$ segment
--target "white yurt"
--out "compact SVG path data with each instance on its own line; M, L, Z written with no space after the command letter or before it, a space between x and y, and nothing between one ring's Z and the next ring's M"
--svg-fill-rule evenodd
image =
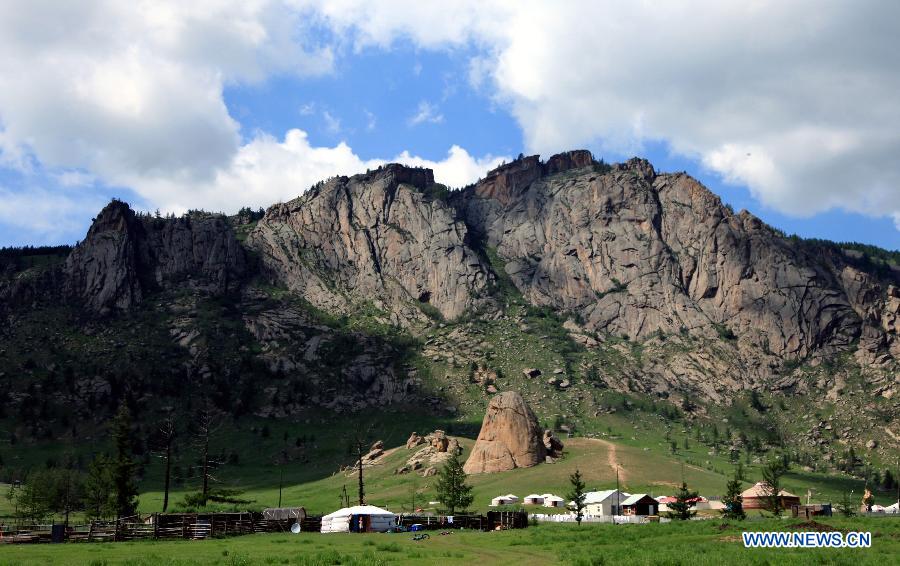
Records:
M384 532L396 526L396 515L389 511L370 505L363 505L344 508L322 517L321 533L358 532Z
M561 497L551 494L545 494L542 496L544 500L543 505L546 507L561 508L565 506L565 500Z

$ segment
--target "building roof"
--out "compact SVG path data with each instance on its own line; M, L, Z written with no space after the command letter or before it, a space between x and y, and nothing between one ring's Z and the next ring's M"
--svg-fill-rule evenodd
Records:
M655 498L659 503L664 504L668 504L676 502L678 500L677 497L671 496L661 496L656 498ZM695 503L700 502L704 502L708 500L701 496L697 496L699 497L689 499L686 501Z
M322 518L331 518L344 517L354 515L367 515L390 516L395 516L395 514L387 510L370 505L359 505L341 509L325 516Z
M621 503L622 506L628 506L637 504L641 499L648 498L656 502L656 500L651 497L647 494L633 494L623 501Z
M532 494L527 496L523 499L544 499L545 496L536 494Z
M740 494L745 498L759 498L766 497L770 495L767 491L769 488L765 482L758 482ZM799 497L782 489L780 490L778 495L781 497Z
M546 494L542 496L545 500L546 501L563 501L565 500L561 497L554 495L550 494Z
M618 492L620 499L626 495L614 489L611 490L586 492L585 504L591 504L602 503Z

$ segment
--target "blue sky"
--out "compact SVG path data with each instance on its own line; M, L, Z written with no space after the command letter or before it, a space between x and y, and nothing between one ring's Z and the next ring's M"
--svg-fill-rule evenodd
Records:
M543 154L584 147L610 162L644 155L661 171L688 171L739 211L743 207L787 233L900 248L900 164L900 119L894 99L899 79L897 56L882 49L893 33L881 22L896 10L891 3L861 2L855 10L825 8L814 22L796 25L806 6L761 2L760 10L704 5L707 21L696 22L697 2L674 2L661 8L589 1L570 11L552 11L542 3L468 2L443 6L404 2L217 2L218 11L165 2L134 9L98 0L70 12L26 3L0 17L0 83L0 245L71 243L82 238L94 214L114 195L142 209L181 212L191 207L232 212L244 205L263 206L295 196L317 180L335 174L351 174L387 160L434 166L438 179L459 186L521 152ZM89 31L111 29L100 41Z

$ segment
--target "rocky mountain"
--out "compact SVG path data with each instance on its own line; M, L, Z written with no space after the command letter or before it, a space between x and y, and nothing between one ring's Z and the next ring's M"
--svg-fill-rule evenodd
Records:
M539 415L576 403L586 415L604 410L594 393L609 390L689 405L695 402L725 405L751 390L777 395L820 395L833 401L858 395L854 407L876 401L891 427L896 420L900 339L900 274L896 265L834 244L789 238L743 210L737 214L697 181L684 173L660 173L642 158L609 166L585 151L571 151L541 161L538 156L521 157L494 170L476 184L454 191L436 182L430 170L391 164L363 174L322 181L291 201L272 205L259 220L198 212L172 219L138 214L116 200L99 213L84 240L59 262L27 268L10 266L0 270L0 311L7 322L3 337L13 345L0 352L1 380L30 364L29 375L50 374L79 358L69 345L53 355L37 356L24 339L89 332L101 337L105 329L142 316L159 336L168 336L166 372L200 381L218 380L223 406L234 402L233 383L255 394L242 405L262 416L291 417L314 405L342 411L408 402L440 412L482 412L472 394L486 395L517 383ZM135 352L113 357L119 340L94 345L118 362L140 357ZM68 313L54 331L38 318L54 308ZM32 393L15 393L16 403L25 403Z

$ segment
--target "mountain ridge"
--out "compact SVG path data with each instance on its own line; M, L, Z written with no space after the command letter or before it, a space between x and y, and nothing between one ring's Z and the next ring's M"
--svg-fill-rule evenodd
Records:
M153 370L215 387L225 411L242 395L241 408L265 417L292 418L315 406L341 412L408 402L445 414L480 413L478 398L493 391L525 387L536 410L549 415L572 402L587 417L607 410L595 392L609 390L712 412L754 391L786 398L820 395L855 412L870 404L896 424L900 317L900 277L894 268L881 269L833 246L793 241L746 211L734 213L698 181L683 173L660 173L643 158L609 166L582 149L549 157L525 156L494 169L478 182L455 191L436 183L431 170L390 164L364 174L336 177L317 184L293 200L270 206L260 219L195 212L178 219L136 214L127 204L114 200L97 216L86 237L60 262L38 268L7 268L0 280L0 310L9 323L4 335L14 342L48 334L29 319L58 308L69 314L56 333L80 333L144 316L153 336L170 336L170 346L117 356L114 349L131 346L111 337L98 348L110 356L96 370L159 352L172 360ZM51 375L78 357L68 345L24 375ZM147 386L137 383L102 398L142 395ZM17 407L36 395L12 384ZM59 402L88 407L82 393L73 392ZM543 383L530 376L535 363L552 376ZM16 368L0 358L8 381ZM28 345L19 345L16 356L27 358ZM803 433L818 439L815 426Z

